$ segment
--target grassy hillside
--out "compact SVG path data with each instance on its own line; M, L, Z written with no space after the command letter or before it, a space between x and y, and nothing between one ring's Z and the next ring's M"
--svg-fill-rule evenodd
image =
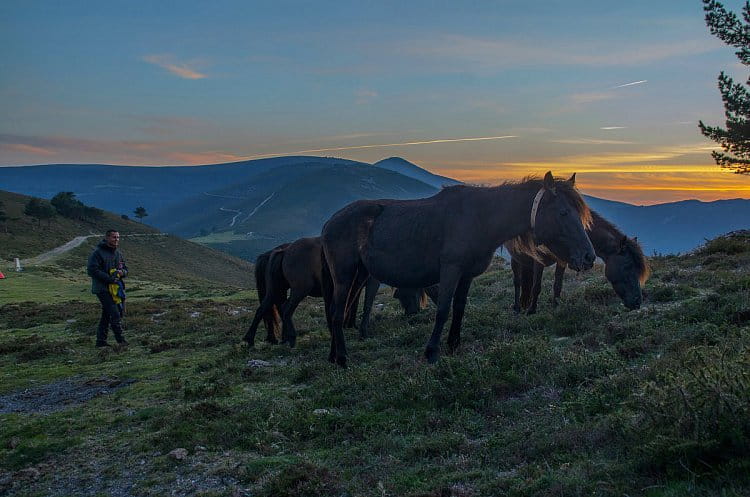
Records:
M433 195L438 190L419 181L391 171L364 164L345 164L333 165L328 162L312 162L282 167L254 176L251 182L241 182L224 189L197 196L183 203L159 213L154 222L171 232L192 237L196 241L253 261L258 254L281 243L301 237L318 235L324 223L340 208L353 201L365 198L417 198ZM204 233L215 232L207 236L197 237L202 229ZM215 241L217 235L225 240Z
M87 258L102 237L93 235L77 248L41 264L30 262L24 265L24 272L16 273L13 269L13 258L31 259L78 236L103 233L109 228L118 229L122 235L121 248L131 272L128 282L129 297L175 295L202 291L203 287L216 291L234 291L252 286L251 265L240 259L204 246L164 234L149 226L106 213L104 219L93 223L72 220L58 216L49 223L42 222L40 227L35 220L24 215L22 209L29 197L0 191L5 210L12 219L7 224L8 234L0 227L0 268L9 278L0 282L1 302L35 300L37 295L43 295L48 299L64 300L75 299L90 299L90 280L86 273Z
M718 239L693 255L653 259L654 274L645 287L645 305L638 311L626 312L598 270L566 277L562 304L553 310L548 303L551 274L548 270L540 313L529 317L511 314L512 288L510 270L498 260L471 288L461 350L431 366L422 361L422 350L430 332L433 310L406 319L385 292L377 300L371 339L358 340L347 331L351 367L344 371L326 362L329 341L320 300L307 299L295 315L301 336L296 349L262 344L250 351L238 343L255 307L245 296L205 294L182 299L142 300L131 305L126 325L130 348L103 351L92 348L97 309L91 305L42 302L0 306L0 369L6 373L0 386L0 491L11 495L394 496L428 497L447 496L747 496L750 488L750 236ZM111 393L93 398L82 396L88 388Z

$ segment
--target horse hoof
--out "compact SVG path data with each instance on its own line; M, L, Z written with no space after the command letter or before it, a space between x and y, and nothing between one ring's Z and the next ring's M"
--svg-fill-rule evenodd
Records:
M432 348L428 347L425 351L424 355L428 363L432 364L436 363L439 357L439 349L435 348Z
M512 308L512 309L515 314L519 314L520 312L520 306L513 305Z
M268 338L267 337L266 342L273 345L277 345L279 343L277 339L275 338L272 339Z
M290 348L294 348L296 344L296 339L294 338L290 338L287 342Z
M457 352L458 349L460 344L459 342L453 343L449 342L448 345L448 352L449 354L453 354Z
M336 364L345 369L347 368L347 358L345 357L337 357L336 360Z
M527 316L528 315L531 315L536 314L536 309L530 309L526 311Z
M332 363L336 363L336 359L335 355L331 354L329 354L328 359L329 362Z

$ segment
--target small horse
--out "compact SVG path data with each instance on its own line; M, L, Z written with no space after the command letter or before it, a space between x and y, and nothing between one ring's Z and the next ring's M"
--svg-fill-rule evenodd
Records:
M587 232L596 253L605 263L605 276L626 307L631 310L638 309L642 301L641 288L650 275L649 264L636 238L629 238L610 222L605 219L595 211L591 211L592 223ZM557 306L561 292L564 273L567 265L548 251L539 250L540 260L536 260L531 256L515 249L511 241L504 245L511 255L511 263L515 292L513 310L517 313L526 308L529 315L536 312L544 267L556 264L553 292L553 305Z
M260 305L255 314L254 318L243 339L253 347L257 328L262 318L265 322L267 330L267 342L276 343L275 336L279 326L279 309L282 326L282 343L288 343L293 347L296 342L296 330L291 318L299 303L307 296L324 297L324 306L328 320L328 301L325 297L322 276L323 259L320 238L302 238L290 243L279 246L259 256L256 260L255 276Z
M266 325L267 333L266 341L273 344L278 343L276 337L281 323L282 343L287 343L293 347L296 343L296 329L292 320L292 316L298 305L306 296L323 297L327 318L331 283L323 280L330 274L322 269L325 262L320 237L298 239L294 242L283 244L258 256L256 260L255 272L256 286L260 303L253 320L243 340L253 347L258 325L262 319ZM407 315L415 313L426 304L424 289L396 289L394 295L399 300ZM359 330L361 339L366 337L371 309L380 283L373 279L367 286L365 304ZM346 327L350 328L355 326L357 304L355 300L351 307L352 311L346 317Z
M543 244L577 270L591 267L595 259L594 250L583 228L592 221L589 209L571 181L556 181L549 171L542 180L531 178L518 183L506 183L496 187L451 186L431 197L415 200L360 200L347 205L332 216L324 226L321 237L333 288L330 315L332 342L329 360L345 368L347 359L343 323L352 296L357 294L370 276L391 286L409 288L425 288L439 283L438 307L432 334L425 350L427 361L434 362L438 359L441 333L453 302L453 316L448 339L449 351L455 350L460 342L460 330L468 292L472 279L486 270L497 247L512 238L522 236L531 252L537 244Z

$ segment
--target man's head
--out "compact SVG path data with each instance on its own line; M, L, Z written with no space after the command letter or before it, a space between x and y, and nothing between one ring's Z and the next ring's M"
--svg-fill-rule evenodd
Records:
M120 233L116 230L108 230L105 235L105 240L108 246L112 248L117 248L119 244L120 238Z

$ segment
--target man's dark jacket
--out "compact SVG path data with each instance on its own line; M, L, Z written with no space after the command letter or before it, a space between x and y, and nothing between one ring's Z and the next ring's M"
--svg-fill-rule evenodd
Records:
M92 279L92 293L95 294L103 292L108 292L108 284L116 282L116 279L109 274L111 269L122 269L124 278L128 271L119 249L114 249L108 246L106 240L102 240L88 259L87 272Z

